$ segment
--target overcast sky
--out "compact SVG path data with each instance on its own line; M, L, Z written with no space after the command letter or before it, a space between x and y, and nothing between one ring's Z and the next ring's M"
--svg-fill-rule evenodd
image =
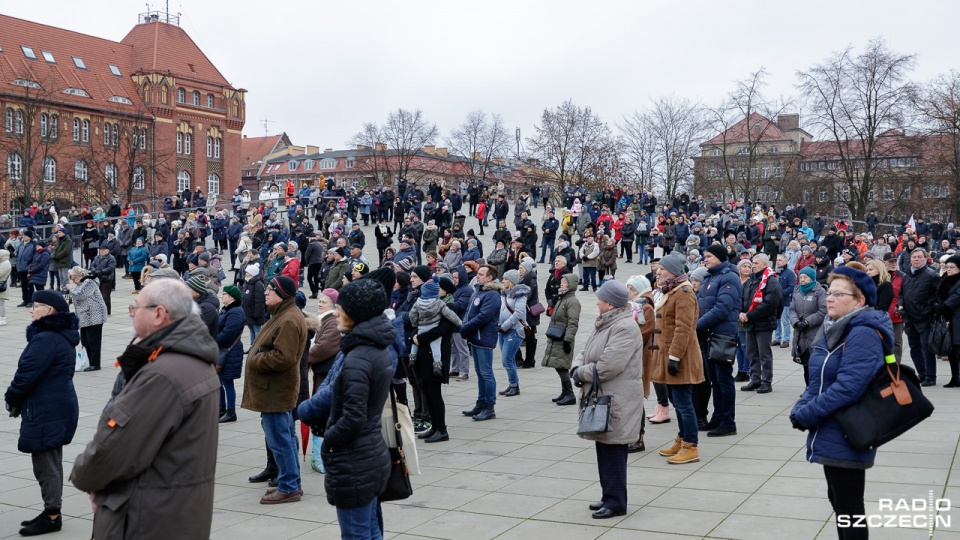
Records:
M396 108L420 109L439 127L442 143L473 109L501 114L510 130L519 127L524 138L530 136L544 108L572 99L577 105L590 106L612 127L624 115L647 105L652 97L672 95L716 105L737 81L763 66L769 71L769 96L795 97L796 73L851 45L860 49L871 38L882 36L894 51L917 54L916 81L926 81L958 67L960 55L960 2L950 0L911 2L884 0L857 1L751 2L618 0L593 2L512 0L446 1L269 2L246 0L196 2L171 0L170 12L181 12L181 25L233 85L248 90L246 135L264 135L262 119L269 119L269 133L287 132L295 144L342 148L366 121L382 122ZM1 10L6 14L120 41L147 5L131 0L45 0L41 3L5 1Z

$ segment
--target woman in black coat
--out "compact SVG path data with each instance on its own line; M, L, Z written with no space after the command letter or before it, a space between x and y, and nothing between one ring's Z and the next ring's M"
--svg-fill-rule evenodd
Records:
M393 233L385 219L381 218L375 227L374 232L378 253L378 259L381 263L385 260L384 257L385 252L393 242Z
M77 346L80 342L79 333L79 321L76 315L69 312L69 307L60 292L46 290L33 293L31 312L32 322L26 329L26 346L20 356L15 374L4 396L6 409L12 417L19 417L23 412L17 450L31 454L34 474L40 486L44 509L37 517L22 523L21 535L30 536L58 531L62 528L63 447L72 441L78 424L79 408L77 396L73 382Z
M426 443L432 443L448 441L449 437L445 420L445 406L440 385L449 383L449 376L451 356L451 337L459 328L442 316L438 325L434 328L414 336L418 346L416 362L417 375L428 403L430 413L431 429L417 436ZM441 339L441 356L439 369L435 369L433 356L430 344L437 339ZM451 280L441 279L441 299L456 290ZM445 281L450 285L445 289Z
M219 316L218 331L216 339L220 352L216 364L216 368L221 385L220 400L220 423L235 422L237 418L235 410L236 392L233 382L242 375L242 367L244 351L241 339L246 319L242 305L242 297L240 289L235 286L226 286L221 295L222 310Z
M939 304L938 314L950 322L953 343L953 347L948 357L951 374L950 381L943 387L948 388L960 387L960 256L955 255L947 259L944 265L946 272L942 278L937 293L937 300Z
M245 268L246 278L243 284L242 295L242 305L245 318L244 324L251 330L251 343L255 340L260 328L266 321L266 316L267 312L265 304L265 285L260 274L260 269L258 263Z

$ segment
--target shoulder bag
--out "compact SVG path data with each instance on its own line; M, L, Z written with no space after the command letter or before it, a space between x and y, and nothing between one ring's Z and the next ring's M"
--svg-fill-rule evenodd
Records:
M934 406L923 394L919 386L920 382L914 370L908 366L899 364L891 352L885 350L885 363L869 384L865 393L858 402L837 411L834 415L844 432L849 443L856 449L864 450L878 447L894 439L929 417L934 410Z
M592 367L593 379L590 392L581 402L577 433L578 435L604 433L611 429L609 424L611 397L603 395L601 385L597 371L596 362Z
M379 501L391 501L407 499L414 493L410 480L403 449L403 443L402 428L398 414L396 399L392 387L389 394L393 423L391 427L395 437L396 446L388 445L390 456L390 472L385 490L379 496Z
M558 324L550 323L547 328L545 333L546 337L552 340L556 341L560 341L564 339L566 331L566 327Z
M527 307L529 314L535 317L542 315L547 309L539 302Z
M534 335L535 331L525 320L519 320L523 328L524 332L524 337L527 338ZM505 297L504 300L504 305L511 314L513 314L514 310L510 308L509 304L507 302Z
M952 350L953 346L951 329L944 317L936 317L931 325L928 341L928 346L935 356L947 356Z
M713 332L710 336L708 342L708 361L727 366L733 366L736 357L737 343L737 337Z

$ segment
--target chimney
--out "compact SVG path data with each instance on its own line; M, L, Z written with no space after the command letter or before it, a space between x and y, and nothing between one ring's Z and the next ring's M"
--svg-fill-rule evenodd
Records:
M784 131L793 130L799 129L799 114L785 114L777 116L777 123L780 128Z
M482 160L482 156L480 152L472 152L472 156L471 159L475 161L480 161Z
M446 148L442 148L442 147L436 149L436 154L439 156L444 157L448 157L448 149Z
M371 150L371 147L366 145L358 144L356 147L357 150Z
M436 147L433 145L424 145L423 150L425 153L430 154L434 154L435 152Z
M376 143L375 144L375 150L378 151L386 151L388 146L384 143L378 142Z
M331 148L326 148L324 151L324 153L328 153L333 152L333 149Z

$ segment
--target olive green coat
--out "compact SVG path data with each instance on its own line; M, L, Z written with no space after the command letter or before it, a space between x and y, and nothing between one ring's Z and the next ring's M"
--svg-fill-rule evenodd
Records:
M576 292L578 285L578 278L573 274L564 274L563 278L567 280L569 287L568 292L559 298L553 309L553 313L549 323L565 327L566 331L562 341L555 341L549 338L545 338L546 346L541 366L557 369L571 369L576 336L578 331L581 308L580 302L576 297ZM570 347L565 350L565 343Z

